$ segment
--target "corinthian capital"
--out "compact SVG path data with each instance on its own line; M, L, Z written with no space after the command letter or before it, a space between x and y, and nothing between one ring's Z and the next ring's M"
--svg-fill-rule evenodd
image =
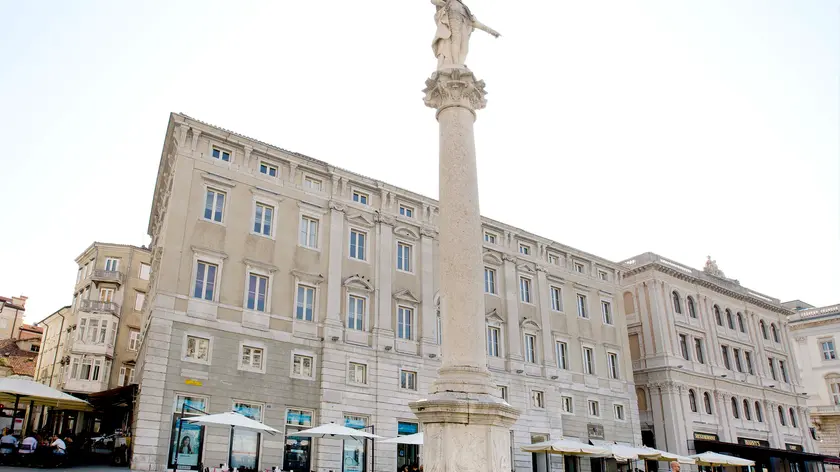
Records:
M486 105L485 81L476 79L473 73L467 69L455 68L449 68L434 72L430 78L426 80L426 88L422 91L425 93L424 102L428 107L435 108L439 112L446 108L453 107L460 107L465 108L475 114L475 110L483 109Z

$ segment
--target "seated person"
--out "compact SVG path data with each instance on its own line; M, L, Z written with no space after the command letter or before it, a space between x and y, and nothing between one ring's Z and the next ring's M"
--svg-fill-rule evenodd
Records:
M62 455L66 454L67 447L64 441L55 434L52 438L52 442L50 445L53 449L53 453L57 455Z
M16 437L11 434L11 430L5 429L4 433L0 439L0 453L5 454L13 453L17 449L18 441Z
M34 453L37 448L38 440L32 435L28 435L22 442L19 451L20 454L29 454Z

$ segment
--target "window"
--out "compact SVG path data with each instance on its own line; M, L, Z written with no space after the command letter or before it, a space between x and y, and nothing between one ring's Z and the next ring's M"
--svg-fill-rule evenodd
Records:
M785 362L784 360L779 360L778 363L782 381L786 383L789 383L788 373L787 372Z
M499 350L500 329L497 327L487 327L487 352L488 356L495 357L500 357Z
M304 177L304 188L306 188L317 191L322 191L322 184L321 180L308 176Z
M496 271L493 269L485 267L484 270L484 289L485 293L492 294L496 294Z
M88 343L96 343L98 337L99 325L99 319L90 319L88 327L87 340ZM108 322L103 322L106 323Z
M85 318L81 318L78 325L78 336L77 340L83 342L85 337L85 332L87 319Z
M368 205L369 200L369 196L365 193L358 191L354 190L352 194L352 200L355 202L360 203L364 205Z
M690 317L696 319L697 315L696 308L694 300L690 295L688 298L687 296L687 303L689 314Z
M350 240L349 257L353 259L362 260L362 261L366 260L366 239L367 233L355 229L351 229L350 234Z
M614 416L616 420L622 421L625 419L624 406L619 404L615 404L614 407Z
M242 353L240 367L262 371L263 367L264 350L261 348L242 345Z
M837 359L834 341L832 340L825 340L820 343L821 344L822 354L824 360L833 360Z
M583 359L584 373L587 374L594 375L595 370L594 367L594 354L593 349L588 347L583 347Z
M555 265L559 265L559 257L558 255L549 253L548 256L548 260L549 264Z
M209 359L210 339L188 335L186 338L186 342L185 359L207 363L209 363Z
M786 427L786 421L785 414L783 408L779 405L778 410L779 420L781 425Z
M92 359L83 359L81 363L81 368L79 376L79 380L91 380L91 374L93 362Z
M703 395L704 399L704 404L705 410L707 414L712 414L712 405L710 395L706 392L705 391Z
M603 319L604 324L611 325L613 324L613 319L611 311L611 303L607 301L602 301L601 304Z
M835 405L840 405L840 382L836 381L835 381L831 383L831 393L834 406Z
M574 264L574 268L575 272L580 273L584 273L585 269L584 264L576 262Z
M717 325L722 326L723 326L723 324L719 307L717 305L713 305L713 310L715 318Z
M536 335L525 334L525 361L529 363L536 363Z
M402 389L413 390L417 390L417 373L412 371L402 370L400 372L400 386Z
M298 284L297 290L296 311L296 320L313 321L314 304L315 294L315 288L308 285Z
M744 399L742 403L743 403L743 407L744 417L747 421L751 421L752 417L748 400Z
M561 404L562 412L570 414L574 414L574 406L573 397L569 396L561 396Z
M679 334L679 343L680 349L682 356L685 360L690 360L690 357L688 349L687 335L683 334Z
M506 401L507 401L508 397L508 390L506 386L502 386L501 385L497 386L499 390L500 398Z
M759 422L763 422L763 417L761 407L759 402L755 400L754 406L755 416L757 421Z
M531 279L524 277L520 277L520 298L522 302L527 303L532 303L531 292Z
M722 358L723 360L724 366L727 370L731 370L731 363L729 355L729 349L726 345L722 346L721 347Z
M586 307L586 296L581 294L577 294L577 309L579 317L584 318L589 318L588 313Z
M775 324L771 322L771 332L775 343L780 343L780 340L778 332Z
M365 306L366 299L355 295L350 295L348 298L348 316L347 325L348 329L363 331L364 330Z
M550 291L551 311L563 312L562 293L561 288L554 286L550 286Z
M680 297L678 293L679 292L673 291L672 294L672 299L674 311L677 314L682 314L682 307Z
M400 306L398 308L398 338L409 340L412 339L413 333L413 309L408 307Z
M740 414L738 406L738 403L735 397L731 397L732 416L737 419L740 418Z
M222 222L225 204L225 200L226 194L220 191L208 188L206 192L206 199L204 213L204 219L209 221Z
M589 400L588 403L588 411L590 416L595 417L600 417L600 406L598 401L593 400Z
M797 417L794 408L789 408L790 422L792 427L796 428L797 426Z
M738 325L739 329L742 333L746 333L746 330L743 317L741 313L739 311L736 315Z
M140 341L140 331L132 329L129 332L129 338L128 351L136 351L139 349Z
M139 278L142 280L149 280L150 276L150 266L149 264L141 263L140 266L139 274Z
M412 263L411 258L412 246L406 243L398 242L397 247L397 269L406 272L412 272Z
M690 389L688 394L690 407L691 411L696 413L698 411L697 408L697 401L695 391L692 389Z
M261 162L259 168L259 172L270 177L278 177L278 169L276 166L269 164L265 162Z
M703 344L703 340L699 338L694 338L695 355L695 359L697 363L703 364L705 363L704 354Z
M492 244L496 244L497 238L497 236L493 233L488 232L484 232L484 241Z
M211 154L213 158L218 159L225 162L230 162L230 155L231 155L229 151L223 150L213 145L212 149Z
M254 233L271 237L272 233L272 223L274 210L274 206L270 206L260 203L255 203L255 213L253 229Z
M293 369L292 371L293 377L308 379L313 379L313 374L314 358L311 356L300 354L293 354Z
M762 319L759 323L759 326L763 339L767 340L769 339L767 330L765 322Z
M727 320L728 328L734 330L735 328L734 322L731 311L728 309L725 310Z
M754 375L754 370L751 353L748 351L744 351L745 360L747 371L750 375Z
M532 390L532 403L533 407L538 408L545 408L544 392L536 390Z
M607 281L609 277L607 272L602 270L598 270L598 273L599 279L603 281Z
M615 353L607 353L607 360L609 379L620 379L620 372L618 360L618 355Z
M768 363L771 375L772 376L773 380L777 380L777 376L775 368L775 360L771 357L769 358L768 359Z
M114 272L118 271L119 261L119 259L113 258L106 258L105 261L105 270Z
M193 291L193 297L213 301L213 295L215 294L216 282L216 272L218 272L219 266L202 261L198 261L198 265L196 266L195 281L195 288Z
M743 367L741 361L740 349L734 348L733 349L733 355L735 362L736 370L739 372L743 372Z
M566 342L556 341L555 345L556 351L557 363L557 367L564 370L568 370L568 347Z
M317 219L307 216L301 216L299 244L304 247L314 249L318 249L318 228L319 222Z
M367 367L365 364L350 362L349 365L348 380L352 383L364 385L367 384Z
M524 255L526 255L526 256L531 254L531 249L528 245L520 243L519 246L519 252Z
M258 274L250 273L249 276L247 298L247 309L262 312L266 312L266 304L269 281L267 277Z
M400 204L399 207L399 214L402 216L409 218L413 218L413 214L414 210L413 208L402 204Z
M114 293L115 293L114 289L106 288L101 288L100 290L99 301L107 302L111 302L113 301Z
M140 312L142 311L144 302L145 300L145 293L141 292L135 292L135 301L134 310Z

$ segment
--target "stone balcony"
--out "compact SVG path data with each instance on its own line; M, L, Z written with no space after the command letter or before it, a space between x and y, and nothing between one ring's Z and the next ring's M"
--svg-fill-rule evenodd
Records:
M76 340L70 349L70 353L99 356L105 356L108 358L113 358L114 354L114 345L109 342L102 342L104 343L88 341Z
M836 404L834 405L822 405L811 407L811 416L822 415L831 416L840 415L840 404Z
M108 313L119 317L120 313L120 307L117 303L92 300L82 300L80 306L80 311L92 313Z
M97 269L92 272L91 279L96 282L108 282L115 283L119 285L123 284L124 276L121 272L117 271L113 271L100 269Z

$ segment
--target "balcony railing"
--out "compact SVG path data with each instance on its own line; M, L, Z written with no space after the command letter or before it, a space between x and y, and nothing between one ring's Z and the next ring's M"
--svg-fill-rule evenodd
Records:
M120 312L120 308L118 304L112 302L89 300L82 300L80 310L85 312L96 313L109 313L119 317Z
M94 281L101 282L111 282L119 284L123 284L123 274L118 271L113 271L107 270L97 269L93 271L92 278Z
M811 407L811 413L812 415L816 414L821 415L840 415L840 404L836 404L834 405L823 405Z

